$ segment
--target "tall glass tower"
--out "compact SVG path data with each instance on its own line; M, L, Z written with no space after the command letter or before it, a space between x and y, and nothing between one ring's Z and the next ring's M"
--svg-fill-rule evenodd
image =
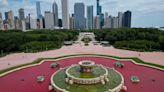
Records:
M41 12L40 3L38 0L36 3L37 16L38 19L42 18Z
M56 2L54 0L52 7L54 18L54 26L58 26L58 7Z
M61 0L62 6L62 24L64 29L69 29L70 28L69 21L69 6L68 2L70 1L67 0Z
M129 28L131 27L131 20L132 12L130 11L126 11L123 16L123 26Z
M87 6L87 28L89 29L93 29L93 6Z
M97 15L100 15L102 11L102 7L100 5L99 0L97 0Z
M75 29L85 29L85 8L84 3L75 3L74 7L75 17Z

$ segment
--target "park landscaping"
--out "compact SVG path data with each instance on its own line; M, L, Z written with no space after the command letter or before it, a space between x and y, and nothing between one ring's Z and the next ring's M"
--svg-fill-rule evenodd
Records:
M83 56L81 56L77 57L73 56L69 58L65 58L65 60L63 57L55 58L55 62L56 61L60 63L60 67L53 68L50 67L50 66L53 62L50 60L46 61L48 62L43 62L40 64L36 66L29 67L12 72L13 73L6 74L0 77L0 82L1 80L0 87L0 91L5 92L11 92L11 90L15 92L37 92L35 91L44 92L49 92L47 88L49 84L49 80L51 75L56 71L60 69L61 66L62 67L66 67L76 63L80 61L81 60L92 60L96 62L105 66L111 67L115 67L113 63L118 61L113 58L110 58L106 56L99 57L97 54L97 56L93 56L85 55ZM114 68L118 71L124 76L125 80L125 84L127 87L128 91L132 92L147 92L147 87L149 87L149 92L155 92L153 91L163 92L163 90L160 85L161 85L164 83L162 75L164 77L162 68L161 66L161 70L149 67L140 65L137 65L130 61L131 60L124 61L118 60L120 61L119 62L123 63L125 68ZM140 82L136 84L135 84L131 82L131 78L134 74L136 76L139 78ZM36 77L42 75L43 75L45 79L42 83L38 83L36 79ZM37 63L40 62L41 59L37 61ZM67 87L68 90L71 87ZM156 87L151 87L151 86L155 86ZM94 89L93 92L96 92ZM16 85L13 83L17 83ZM64 59L59 59L62 58ZM4 86L7 85L6 87ZM18 86L20 87L15 87ZM35 90L34 88L35 85ZM142 73L141 71L142 69Z
M102 85L101 83L97 84L87 85L82 85L78 84L70 85L69 84L65 82L65 75L64 77L65 73L65 70L62 70L55 75L54 75L53 79L55 84L59 87L63 89L66 89L70 92L85 92L83 91L88 92L104 92L108 90L108 89L112 89L119 85L121 82L121 76L116 72L112 69L110 68L108 68L109 76L110 74L109 81L106 85Z

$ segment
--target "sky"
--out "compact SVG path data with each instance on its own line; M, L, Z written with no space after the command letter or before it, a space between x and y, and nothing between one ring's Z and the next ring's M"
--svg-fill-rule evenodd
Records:
M102 11L103 13L108 12L109 15L116 16L118 15L118 12L124 12L127 10L133 11L132 12L132 27L155 27L157 26L164 27L164 0L100 0L100 4L102 7ZM58 5L59 16L61 19L61 12L62 14L61 7L61 0L0 0L0 12L3 13L3 18L4 16L4 12L11 10L12 10L15 16L19 15L18 14L18 9L20 8L24 8L25 10L26 16L29 12L30 13L34 16L32 17L36 17L36 1L40 1L41 3L42 16L43 14L44 16L44 11L52 11L52 5L53 1L56 1ZM78 2L83 2L85 5L85 9L87 5L93 5L94 7L94 15L96 15L96 0L69 0L69 12L70 14L74 13L74 4Z

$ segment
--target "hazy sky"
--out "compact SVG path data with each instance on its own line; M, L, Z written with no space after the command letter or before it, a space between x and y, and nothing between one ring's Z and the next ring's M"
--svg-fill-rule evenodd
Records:
M102 5L102 13L107 12L111 15L113 16L117 16L117 14L119 11L123 12L127 10L133 11L132 12L132 26L135 27L147 27L164 26L164 0L100 0L100 4ZM18 15L18 9L21 8L25 8L26 15L28 13L32 13L35 18L36 14L36 1L41 1L41 5L42 15L44 15L44 11L52 11L52 3L54 0L0 0L0 12L2 12L4 18L4 12L9 10L13 10L14 14L14 15ZM69 6L70 14L74 12L74 3L77 2L84 2L85 5L93 5L94 7L94 14L96 14L96 0L69 0ZM59 17L61 17L61 0L55 0L57 2L59 10Z

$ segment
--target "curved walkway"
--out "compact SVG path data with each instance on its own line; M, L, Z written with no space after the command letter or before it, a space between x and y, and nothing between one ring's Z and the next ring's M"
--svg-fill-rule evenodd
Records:
M56 57L68 55L77 54L98 54L109 55L123 57L137 57L144 61L153 63L157 64L164 65L164 52L139 52L124 50L116 49L112 47L103 47L99 45L96 45L90 44L90 46L82 46L78 44L74 44L73 46L64 46L61 48L60 49L47 51L35 53L17 53L8 55L4 57L0 58L0 70L8 68L14 66L18 65L32 62L37 59L40 58L45 58Z

